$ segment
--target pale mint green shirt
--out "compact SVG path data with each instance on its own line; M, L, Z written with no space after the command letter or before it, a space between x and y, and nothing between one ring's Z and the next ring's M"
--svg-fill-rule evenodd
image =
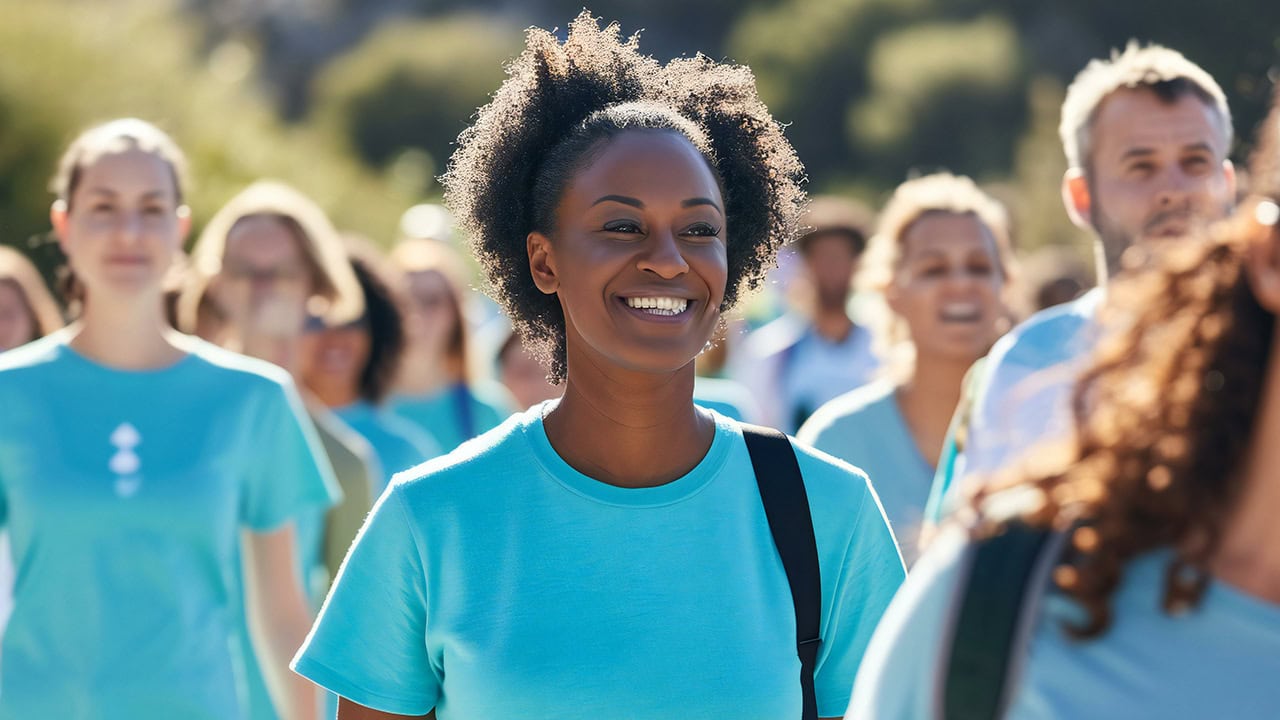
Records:
M887 517L909 568L918 557L917 542L934 475L934 468L922 455L899 409L894 385L887 381L878 381L841 396L821 407L802 427L797 435L798 439L866 471Z

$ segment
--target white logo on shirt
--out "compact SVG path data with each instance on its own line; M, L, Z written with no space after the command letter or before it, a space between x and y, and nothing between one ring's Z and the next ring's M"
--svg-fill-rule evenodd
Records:
M117 495L122 498L132 497L141 487L141 478L136 476L141 464L141 460L134 450L142 441L141 435L131 423L123 422L110 435L110 442L117 451L109 460L108 467L115 476L114 489Z

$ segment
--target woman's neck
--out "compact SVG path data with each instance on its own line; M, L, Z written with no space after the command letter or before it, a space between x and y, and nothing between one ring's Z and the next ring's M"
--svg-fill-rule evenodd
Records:
M673 373L663 375L602 369L587 362L576 364L571 361L564 396L545 418L546 433L554 449L568 464L589 477L619 487L651 487L674 481L691 471L707 454L715 433L714 420L696 409L692 400L694 377L693 362Z
M352 404L361 399L357 388L350 386L346 383L311 383L307 385L309 392L328 408L341 408Z
M939 358L925 355L917 357L912 375L896 390L896 399L901 413L920 453L932 468L937 466L953 414L959 400L964 377L969 367L968 363L947 358Z
M1280 507L1280 411L1280 327L1276 327L1273 337L1270 365L1263 383L1257 415L1241 470L1241 491L1235 511L1226 518L1212 574L1252 595L1274 603L1280 603L1280 525L1276 521L1276 509Z
M160 299L156 298L150 303L138 300L130 301L97 298L91 302L85 302L81 316L71 327L71 347L84 356L107 366L129 370L141 370L161 368L178 361L186 352L176 344L178 333L170 327L164 317Z
M456 363L445 355L417 350L409 350L405 355L401 363L395 387L397 393L413 396L431 395L461 380L461 372Z

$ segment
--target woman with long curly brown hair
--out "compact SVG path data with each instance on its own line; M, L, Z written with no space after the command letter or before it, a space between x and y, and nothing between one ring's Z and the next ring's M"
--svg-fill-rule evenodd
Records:
M968 533L956 525L939 537L884 618L857 681L850 718L933 718L976 706L985 670L971 662L969 618L983 614L967 601L985 596L988 608L1009 595L996 589L1003 571L983 572L992 547L1016 547L1021 536L1045 539L1023 582L1024 600L1004 613L1013 632L998 680L1004 684L990 711L968 717L1090 717L1231 718L1274 717L1280 699L1280 523L1275 522L1280 499L1280 334L1275 333L1280 297L1280 94L1253 157L1254 195L1232 217L1207 233L1140 255L1137 248L1125 257L1130 276L1115 283L1107 306L1109 334L1074 391L1075 436L1061 453L1042 452L1043 470L992 485L971 498ZM994 644L1003 619L988 612L987 640Z

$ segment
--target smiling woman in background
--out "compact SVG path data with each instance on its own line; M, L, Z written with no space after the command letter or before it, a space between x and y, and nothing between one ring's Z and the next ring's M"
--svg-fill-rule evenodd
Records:
M760 282L779 245L791 237L802 200L802 169L780 128L757 98L750 71L698 57L661 65L583 12L562 44L549 32L532 30L505 83L462 136L445 179L446 196L472 240L498 300L565 390L563 398L536 405L455 452L400 477L379 499L294 667L341 696L343 720L404 715L448 718L800 718L804 701L795 609L740 423L694 406L694 362L728 309ZM827 718L841 714L866 641L905 572L866 477L828 456L795 446L811 516L821 588L812 588L822 609L811 708ZM785 487L798 509L805 499L794 485Z
M797 438L868 471L909 566L915 559L917 537L950 420L960 397L963 376L1007 327L1007 310L1002 298L1010 275L1008 223L1004 208L966 177L938 173L901 184L885 209L864 260L860 281L866 291L883 296L888 312L877 331L892 376L852 391L823 406L801 429Z

